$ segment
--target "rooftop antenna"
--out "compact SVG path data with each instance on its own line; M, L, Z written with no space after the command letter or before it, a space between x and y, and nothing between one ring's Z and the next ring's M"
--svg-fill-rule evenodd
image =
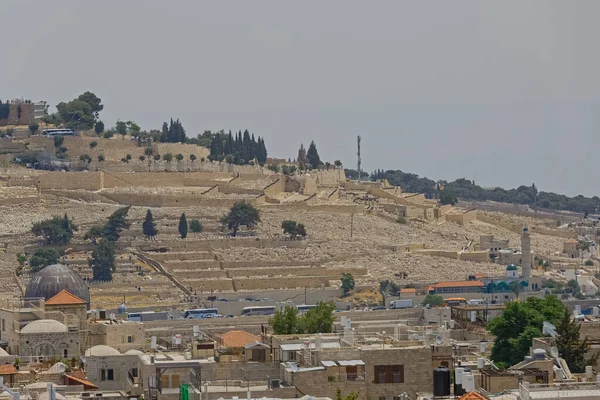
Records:
M357 167L358 177L358 181L361 181L361 137L359 134L357 137Z

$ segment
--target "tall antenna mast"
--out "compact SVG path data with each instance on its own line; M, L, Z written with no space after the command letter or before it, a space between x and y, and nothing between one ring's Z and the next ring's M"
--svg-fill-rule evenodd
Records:
M361 181L361 137L359 134L357 137L357 164L358 180Z

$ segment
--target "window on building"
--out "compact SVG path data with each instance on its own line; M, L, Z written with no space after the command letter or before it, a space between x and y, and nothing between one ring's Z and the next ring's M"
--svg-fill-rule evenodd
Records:
M134 377L138 377L138 369L136 368L132 368L131 371L131 375Z
M377 384L388 383L404 383L404 365L386 365L384 366L375 366L375 382L373 382Z
M112 369L101 369L101 381L114 381L114 370Z
M64 358L68 358L68 349L63 349L63 356Z
M128 336L127 338L127 342L130 343L134 342L133 341L133 337L132 336Z

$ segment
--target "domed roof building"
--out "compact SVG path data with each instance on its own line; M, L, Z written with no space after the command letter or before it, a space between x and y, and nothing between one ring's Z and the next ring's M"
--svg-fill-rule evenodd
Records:
M122 355L119 351L109 346L103 345L97 345L90 348L85 351L85 356L100 356L98 357L113 356Z
M33 321L23 327L20 332L23 334L46 333L65 333L68 331L66 326L62 323L58 321L49 319L42 319Z
M72 294L85 301L89 309L90 299L89 288L81 276L67 266L59 264L55 264L46 267L37 273L27 285L25 293L25 298L42 298L49 300L64 290Z

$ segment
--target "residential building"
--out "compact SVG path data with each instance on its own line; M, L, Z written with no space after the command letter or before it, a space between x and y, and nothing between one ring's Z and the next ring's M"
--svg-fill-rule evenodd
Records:
M441 282L431 285L427 288L427 292L431 294L447 294L462 293L483 292L485 287L484 283L478 280L469 280L467 281L455 281Z

